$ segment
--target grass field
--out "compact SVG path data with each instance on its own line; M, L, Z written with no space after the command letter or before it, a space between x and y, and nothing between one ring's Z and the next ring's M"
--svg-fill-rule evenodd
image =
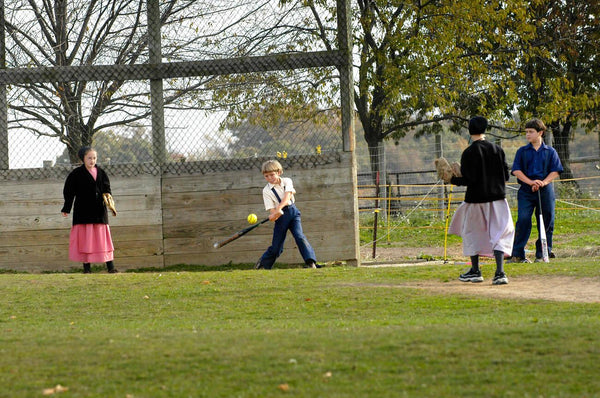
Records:
M600 397L600 301L589 302L489 296L478 293L470 286L488 293L517 286L520 281L536 278L550 285L559 280L581 288L580 297L586 295L582 285L600 286L599 257L574 255L555 259L549 264L507 264L506 270L512 283L506 286L492 286L489 279L494 268L484 265L485 282L477 286L455 282L465 265L432 263L410 267L362 267L330 266L315 270L288 267L256 272L250 264L214 268L184 265L168 269L116 274L97 273L0 274L0 397L62 396L66 397L422 397ZM599 245L597 213L558 214L556 245L575 254L582 247ZM398 244L439 245L443 234L439 220L421 233L399 228ZM422 284L435 284L438 289L423 289ZM460 240L452 237L451 244L460 246ZM462 291L449 288L458 284Z
M406 286L410 282L432 280L442 283L455 279L462 268L451 264L400 268L331 267L315 270L300 269L208 271L202 272L181 271L110 274L0 274L0 373L1 397L42 397L44 389L61 385L69 389L53 395L68 397L500 397L600 397L600 303L581 304L540 300L512 300L489 298L466 294L454 295ZM531 275L564 275L598 279L598 263L584 259L568 259L546 264L525 264L509 268L511 279Z

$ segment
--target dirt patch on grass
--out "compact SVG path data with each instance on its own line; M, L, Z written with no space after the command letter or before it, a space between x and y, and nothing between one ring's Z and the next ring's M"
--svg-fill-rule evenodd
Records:
M537 299L555 301L581 303L600 303L600 280L589 278L578 278L562 276L522 276L518 277L509 277L509 285L491 285L491 278L479 283L463 282L456 280L444 282L440 281L422 281L397 284L367 284L357 283L352 286L369 287L415 288L428 290L440 294L454 294L477 295L495 298L520 299Z
M522 276L513 278L509 277L509 284L496 286L491 284L491 279L487 279L481 283L467 283L456 280L447 282L435 281L423 281L403 284L400 286L426 289L439 293L479 295L488 297L520 299L539 299L555 301L586 303L600 303L600 280L588 278L577 278L561 276Z
M446 282L438 281L426 281L402 284L396 286L403 287L412 287L426 289L439 293L480 295L489 297L523 299L539 299L557 301L587 303L600 303L600 279L566 277L568 276L529 276L511 277L508 269L509 279L509 284L497 286L491 285L491 278L487 278L483 283L466 283L455 280ZM363 266L385 267L390 266L410 266L426 260L433 260L424 264L434 264L436 259L444 259L444 249L440 247L405 248L380 245L376 251L376 258L372 259L372 249L367 247L361 247L361 254ZM556 251L559 258L575 257L587 257L592 258L600 256L600 247L585 247L576 249ZM470 260L462 256L462 249L460 245L453 245L446 248L446 258L452 259L453 264Z

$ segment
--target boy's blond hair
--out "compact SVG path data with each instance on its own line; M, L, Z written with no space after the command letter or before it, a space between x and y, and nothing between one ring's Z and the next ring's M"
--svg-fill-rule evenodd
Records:
M263 174L271 172L283 172L283 169L280 163L276 160L268 160L263 163L261 169Z

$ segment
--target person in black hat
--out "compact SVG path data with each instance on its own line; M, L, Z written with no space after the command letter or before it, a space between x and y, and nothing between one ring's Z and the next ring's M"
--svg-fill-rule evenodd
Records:
M487 118L477 116L470 119L468 127L472 143L461 153L460 176L454 176L449 180L453 185L466 186L465 200L459 206L453 216L448 232L463 237L463 254L471 258L471 268L459 276L459 280L465 282L480 282L484 281L479 264L479 256L495 257L496 269L492 284L497 285L508 284L508 279L503 268L505 256L511 256L514 235L514 230L512 218L505 192L505 184L510 175L504 151L500 146L486 140L484 134L488 126Z
M118 272L114 266L114 248L108 221L107 209L102 198L104 193L111 193L110 181L106 172L96 165L97 155L96 151L90 147L84 147L79 150L78 155L83 164L72 171L66 179L63 191L64 205L61 211L63 216L67 217L73 207L73 225L70 233L69 248L69 260L83 263L83 273L91 273L91 263L106 263L109 274Z

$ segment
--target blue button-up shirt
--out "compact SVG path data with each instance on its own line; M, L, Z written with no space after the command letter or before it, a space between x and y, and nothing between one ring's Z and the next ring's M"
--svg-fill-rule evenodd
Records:
M543 143L537 151L536 151L531 143L519 148L516 153L511 170L511 174L518 170L522 171L530 180L542 180L552 172L563 173L563 167L555 149Z

